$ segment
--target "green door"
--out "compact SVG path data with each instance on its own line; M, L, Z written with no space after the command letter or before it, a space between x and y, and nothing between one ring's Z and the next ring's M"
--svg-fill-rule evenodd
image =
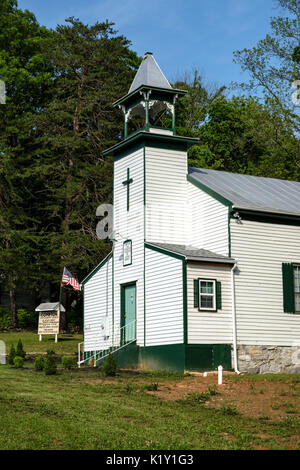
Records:
M130 284L132 285L122 286L122 305L121 326L125 326L122 338L125 342L131 341L136 339L136 327L135 323L136 317L136 284Z

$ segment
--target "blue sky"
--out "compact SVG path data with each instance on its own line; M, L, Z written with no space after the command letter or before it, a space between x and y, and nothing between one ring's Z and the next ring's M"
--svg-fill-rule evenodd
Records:
M204 73L207 81L228 85L232 80L239 81L246 79L239 66L233 63L233 51L247 47L252 47L270 31L269 18L277 15L276 0L153 0L145 2L141 0L50 0L18 0L19 8L31 10L41 24L53 28L58 24L62 24L67 17L75 16L85 23L91 24L107 20L115 22L115 28L132 42L132 48L141 56L147 51L153 52L156 59L166 76L171 82L183 76L185 72L195 67Z

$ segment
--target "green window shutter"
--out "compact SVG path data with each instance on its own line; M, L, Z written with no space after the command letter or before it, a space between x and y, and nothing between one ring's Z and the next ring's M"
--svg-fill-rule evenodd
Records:
M199 307L199 281L200 280L196 279L194 281L194 307L197 308Z
M217 281L216 284L216 309L219 310L222 308L222 303L221 286L221 282Z
M293 265L290 263L282 263L282 270L283 292L283 306L284 312L289 313L295 313L295 309L294 288L294 280Z

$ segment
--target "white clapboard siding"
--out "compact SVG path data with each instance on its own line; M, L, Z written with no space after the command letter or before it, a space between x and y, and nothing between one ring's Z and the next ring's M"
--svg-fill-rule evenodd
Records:
M186 194L187 154L183 151L170 150L145 147L146 157L145 165L146 173L146 237L147 241L158 241L162 243L170 243L185 244L186 218Z
M231 267L211 265L205 265L198 263L188 263L187 268L187 286L188 308L188 343L193 344L213 344L232 343L232 312L231 289ZM194 307L194 280L200 278L211 278L221 282L222 300L222 309L215 312L211 312L199 311L199 309Z
M187 191L188 197L189 217L189 221L188 225L190 228L187 235L189 245L206 249L225 256L229 256L228 231L228 207L224 205L188 181L188 187Z
M116 161L114 165L114 229L116 242L114 244L114 321L115 335L120 326L121 316L121 285L130 282L136 282L136 288L137 340L137 344L143 344L144 334L144 150L140 149ZM132 239L132 264L128 266L123 266L123 244L126 239ZM130 186L130 200L129 211L127 211L127 188L123 183L127 178L127 168L130 168L130 178L134 179Z
M183 343L183 298L182 275L182 261L164 254L146 248L145 252L146 254L145 278L146 286L146 346L162 345Z
M105 264L88 280L84 286L84 351L92 351L105 349L111 346L112 330L112 258ZM109 336L109 338L105 340L104 336ZM104 325L107 329L103 329Z
M243 220L239 223L231 219L231 241L232 255L238 262L238 272L235 276L237 321L237 334L238 344L253 345L274 345L291 346L300 344L300 315L284 313L283 308L282 262L300 262L300 227L286 225Z

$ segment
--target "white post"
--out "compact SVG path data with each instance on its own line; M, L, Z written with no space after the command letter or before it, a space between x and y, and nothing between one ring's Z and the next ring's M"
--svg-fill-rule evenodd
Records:
M59 335L55 334L55 343L59 342L58 341L58 336Z
M82 343L78 343L78 366L80 369L80 359L81 361L80 352L80 344Z
M96 356L97 352L95 350L94 361L94 367L96 367Z
M218 368L218 385L221 385L222 383L222 375L223 369L222 365L219 365Z
M39 341L42 341L42 335L40 333L39 337Z

